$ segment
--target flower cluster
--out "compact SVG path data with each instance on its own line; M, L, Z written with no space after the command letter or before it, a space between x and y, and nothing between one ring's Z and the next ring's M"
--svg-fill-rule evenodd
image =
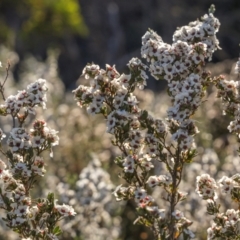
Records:
M223 114L228 114L234 117L234 120L229 123L228 130L231 132L235 133L238 137L239 138L240 137L239 132L240 134L240 123L239 119L240 115L240 95L239 90L240 86L239 81L229 80L225 80L224 76L220 76L213 79L213 81L218 90L218 97L221 98L223 105Z
M17 95L12 95L6 98L5 102L6 103L0 106L0 111L1 115L5 115L9 114L15 117L17 116L21 109L24 109L27 113L24 114L30 113L35 114L34 107L39 105L43 107L45 110L46 106L46 103L47 99L46 95L47 89L46 84L46 80L44 79L38 79L37 81L29 85L28 85L26 90L19 91Z
M217 195L215 191L217 188L216 181L207 174L203 174L203 175L197 177L197 187L196 191L199 195L201 197L204 199L212 199L216 200L217 199Z
M183 225L181 219L177 219L174 214L174 209L178 202L183 200L187 197L178 189L184 164L191 161L195 154L194 135L199 132L194 122L191 118L202 102L206 87L209 83L210 74L204 70L205 59L211 57L213 52L218 48L218 42L216 36L219 26L219 21L211 14L205 15L202 19L179 29L175 32L172 45L166 44L154 31L150 30L142 37L142 47L141 52L142 56L150 64L144 65L140 59L134 58L128 64L130 74L119 74L115 67L107 65L105 70L94 64L88 64L83 71L83 76L90 81L90 86L80 85L74 92L76 101L80 107L86 107L89 114L101 114L106 118L107 132L114 136L112 143L121 150L122 156L116 157L115 163L122 168L122 176L129 186L119 186L114 193L117 200L134 199L139 209L139 218L136 222L142 223L147 221L154 229L156 236L172 238L176 235L187 235L189 239L193 236L188 228L192 221L186 219ZM154 118L146 111L139 108L137 99L133 92L137 86L142 90L147 80L146 70L150 71L151 75L158 80L166 79L168 83L168 92L173 105L168 109L166 121ZM155 213L168 212L156 206L155 201L146 186L153 187L158 186L163 188L166 194L165 199L171 205L170 212L163 216ZM163 163L168 174L157 176L151 175L150 171L154 166L155 160ZM163 223L172 226L164 230L158 230Z
M199 42L199 40L204 44L207 46L207 51L206 55L208 58L212 58L212 53L219 48L219 44L218 40L215 35L218 31L219 29L220 23L218 19L214 17L213 13L208 13L210 14L205 14L201 19L190 23L189 26L185 26L180 28L174 33L173 37L173 41L176 42L179 40L182 41L189 43L195 42Z
M203 70L202 68L205 64L205 57L211 57L212 53L218 48L218 41L215 35L220 25L217 19L211 14L204 16L201 21L192 22L187 26L178 29L173 36L173 45L165 44L159 35L150 29L142 38L142 47L141 51L142 57L147 59L150 64L149 69L153 77L158 80L161 79L166 79L168 82L168 91L174 105L168 109L168 115L169 121L177 121L171 131L173 133L172 140L181 143L181 149L188 149L194 146L194 140L192 136L198 132L192 121L188 118L193 115L201 103L205 88L208 83L209 73ZM192 132L188 130L190 128Z
M147 182L148 185L150 185L148 186L152 188L158 185L162 185L169 186L172 184L172 178L169 176L163 175L159 175L161 176L150 176Z
M3 219L8 227L12 229L18 233L21 238L29 238L58 239L57 236L61 230L55 227L57 223L62 217L73 216L76 214L74 210L70 205L57 205L53 194L48 194L46 199L33 200L31 195L31 191L40 176L44 176L45 171L45 162L40 153L47 150L52 152L52 147L58 144L59 139L56 131L47 126L46 122L42 120L36 120L33 124L33 128L29 130L23 126L29 113L34 113L33 108L38 105L45 108L47 86L45 79L40 79L33 83L27 86L27 90L20 91L17 95L8 97L5 101L5 104L0 107L1 115L11 114L13 121L13 127L9 134L7 141L8 150L6 152L1 146L1 152L6 161L0 160L0 208L5 210L6 217ZM3 84L1 85L1 93L4 98ZM2 140L6 135L0 130ZM23 108L24 113L20 112Z
M47 149L51 149L52 146L58 145L58 143L59 139L57 135L57 131L54 130L48 127L47 127L45 122L41 120L36 120L33 125L33 129L30 130L31 134L29 135L24 128L13 128L10 133L7 143L10 148L11 146L12 152L17 153L22 153L22 152L30 149L31 148L37 150L38 154Z
M225 196L218 195L218 201L224 200L225 207L230 208L226 200L231 194L236 205L237 199L238 183L230 176L239 171L239 161L236 152L220 162L212 153L206 151L202 157L202 148L191 164L185 168L185 173L180 173L182 165L178 162L190 163L192 159L189 149L194 150L194 136L198 131L194 123L199 123L191 119L202 100L202 96L208 79L202 74L205 58L209 58L213 49L218 47L217 39L210 34L219 25L212 15L207 15L198 21L179 29L182 34L182 39L175 39L171 47L179 41L187 42L187 45L210 42L212 47L203 50L208 53L200 55L195 54L190 58L191 70L184 76L180 63L171 64L175 71L170 71L174 76L168 83L168 92L173 105L168 111L168 117L167 121L156 119L148 113L148 118L145 122L146 113L141 110L141 115L133 115L125 108L127 104L139 107L140 98L135 96L130 88L129 82L131 78L135 78L135 86L141 89L145 87L147 77L146 73L153 60L145 65L138 59L133 58L128 65L132 74L122 74L114 79L116 86L123 85L130 94L123 89L116 95L112 95L116 112L113 119L109 117L109 123L107 131L114 136L113 145L120 142L120 128L127 136L123 142L127 154L123 154L115 161L122 169L121 176L126 179L126 183L119 186L114 192L114 196L119 200L134 199L138 208L139 217L135 222L144 224L157 231L158 226L161 231L173 224L175 229L174 238L184 239L193 238L191 231L187 227L192 223L187 219L194 219L197 223L203 220L205 224L198 224L197 239L206 239L205 235L201 229L210 222L202 209L199 211L193 191L192 178L201 173L206 172L220 180L215 183ZM65 221L61 229L70 233L71 237L78 236L79 232L85 238L94 239L98 237L113 239L119 232L119 227L111 229L110 221L118 222L116 218L110 219L109 213L110 197L109 192L112 188L102 190L102 181L94 182L94 172L99 172L97 167L92 167L92 177L84 173L80 178L84 183L83 188L72 191L65 184L61 192L61 196L71 195L70 199L66 198L60 202L68 202L75 206L74 200L80 202L85 210L79 210L81 217ZM47 137L48 132L57 137L55 130L47 130L48 126L33 128L28 131L26 123L22 124L25 114L21 114L28 107L23 107L16 116L19 122L10 133L4 125L8 141L12 141L15 146L10 146L13 156L15 167L11 170L15 179L28 179L34 174L42 177L46 171L45 160L40 153L58 143L58 138ZM55 116L51 114L51 119L58 125L64 126L63 130L68 133L69 138L62 138L64 142L64 149L57 153L59 157L56 164L58 173L62 171L62 176L67 177L61 167L67 164L60 160L72 155L76 156L76 152L72 151L81 137L86 139L92 129L88 126L84 129L79 130L79 126L85 121L85 126L90 125L86 116L79 117L85 112L72 109L67 98L62 100L60 108L51 109L47 114L55 112ZM228 239L238 237L238 208L223 211L214 215L217 219L208 230L209 238ZM228 129L239 136L238 115L238 81L228 81L219 77L214 83L221 85L222 91L219 86L219 96L228 100L224 103L225 113L229 113L232 109L234 118ZM94 109L99 107L103 99L99 97L88 110L90 114L103 110L104 116L107 120L110 107L103 102L102 108ZM66 213L72 215L72 207L60 206L54 201L54 210L50 214ZM100 214L99 208L88 208L88 202L106 202L104 214ZM155 110L158 114L163 111L167 101L155 99ZM26 157L22 156L23 152L33 150L36 156L32 158L33 164L26 164ZM215 139L216 131L213 127L208 133L210 147L219 144L219 139L212 141L209 133L213 133ZM96 116L94 126L100 136L102 132L102 122ZM34 219L40 217L38 208L32 202L31 213ZM74 164L68 164L69 168L75 168L76 173L83 163L76 162L83 157L77 157ZM187 189L188 194L184 193L175 187L177 178L181 178L181 188ZM187 197L188 201L184 201L176 205L175 210L168 208L170 202L174 203ZM99 199L99 194L103 191L109 197L109 201ZM40 223L50 220L50 215L44 213ZM186 55L182 54L178 61L188 66L188 62L183 60ZM226 142L231 142L231 151L235 146L232 142L232 138L226 135ZM201 118L199 126L205 128L206 119ZM207 197L212 196L208 189L202 188ZM55 234L45 234L45 238L56 238ZM199 39L198 34L206 31L210 31ZM208 98L207 103L209 110L213 100ZM225 147L220 150L225 154L230 149ZM12 164L5 161L7 165L6 169L10 169ZM171 78L171 74L164 74L165 79ZM239 61L236 66L236 72L239 73ZM212 200L208 199L209 204L208 211L210 210ZM99 157L107 159L108 155L103 154ZM40 64L36 64L32 69L36 66L45 69ZM69 124L67 130L64 130L67 121ZM0 137L4 138L4 133L0 131ZM218 188L214 188L213 199ZM40 76L44 76L42 72L36 71ZM222 157L217 146L216 152ZM87 79L91 81L93 77L89 75ZM95 148L93 144L89 144L91 149ZM172 189L176 189L176 194L174 195ZM95 73L102 70L98 67ZM125 131L129 125L131 130ZM90 221L86 223L86 215ZM195 231L193 222L191 229ZM231 106L226 102L231 100ZM74 134L77 128L79 133ZM163 66L155 64L158 68ZM71 141L73 136L75 144ZM39 205L47 206L41 202ZM86 68L86 73L91 70ZM96 146L100 141L95 141ZM158 197L153 194L158 192ZM71 225L74 220L76 225ZM201 114L205 117L205 111ZM115 138L115 132L119 134ZM94 193L90 195L92 188ZM172 216L172 222L168 221ZM103 144L108 145L105 140ZM221 124L223 129L225 124ZM87 199L86 204L83 199ZM172 238L166 234L168 238ZM13 239L9 237L5 239Z
M213 14L215 8L211 7L210 13L205 15L199 20L192 22L187 26L180 27L174 32L172 44L166 44L156 32L149 29L142 38L141 56L147 63L143 63L140 59L134 58L128 64L130 74L119 74L115 67L107 65L105 70L94 64L88 64L83 71L83 76L89 80L90 86L81 85L74 91L75 99L80 107L86 107L89 114L102 114L106 120L107 132L113 135L112 143L120 149L121 155L115 158L115 162L121 169L120 177L127 182L118 186L113 193L117 201L133 199L137 206L138 217L134 223L143 224L151 228L156 239L189 239L195 237L189 227L194 223L188 219L189 215L178 209L178 204L187 198L188 193L180 191L181 182L183 182L185 166L193 161L197 150L195 144L194 136L199 132L195 122L192 118L201 105L208 85L215 85L218 90L218 97L222 99L224 107L224 113L229 113L235 118L228 127L229 131L240 137L240 109L239 82L234 80L228 81L223 76L211 77L211 73L205 70L205 61L211 59L213 52L220 48L216 34L219 29L220 24ZM207 210L209 214L214 216L214 223L207 231L209 239L235 239L240 236L239 229L239 210L230 209L220 214L220 206L216 203L222 199L216 190L220 189L224 195L231 195L231 200L237 203L239 209L240 190L240 180L239 173L227 178L222 171L220 181L215 181L207 172L197 177L197 186L196 191L201 198L207 201ZM173 105L167 109L167 116L166 120L158 119L139 107L139 102L134 93L135 88L143 89L146 84L147 70L157 80L166 79L168 86L167 91ZM158 204L153 195L154 191L161 191L161 199L168 203L169 208L164 207L164 203ZM210 170L211 174L217 171L217 166L209 166L203 158L202 170ZM240 65L238 60L235 70L239 74Z
M136 87L142 87L145 83L146 78L144 73L145 67L140 60L132 59L128 65L130 69L130 75L122 74L121 76L114 67L106 66L106 70L102 70L98 66L93 64L89 65L84 69L83 73L86 78L90 80L91 86L79 86L74 92L79 106L86 106L88 111L91 109L90 113L101 113L105 117L107 125L107 132L111 133L114 137L113 144L119 147L123 154L121 157L116 158L115 162L123 169L123 173L122 177L132 184L128 187L119 186L114 193L117 200L128 199L133 198L139 207L143 209L153 221L158 221L150 206L155 200L149 195L144 187L147 182L149 176L149 172L153 167L153 161L156 160L163 161L166 157L163 151L163 143L165 138L168 133L167 125L160 119L155 119L146 111L139 109L138 102L133 92ZM155 205L154 213L158 210ZM160 155L165 157L161 160Z
M114 187L111 182L109 174L104 170L102 169L100 161L95 156L92 161L83 169L79 176L79 178L74 187L74 190L70 189L69 185L61 182L57 185L57 188L61 201L70 203L78 214L74 219L64 221L60 223L64 232L63 235L66 239L70 237L73 238L80 237L84 239L91 239L108 240L117 239L120 234L120 222L115 218L111 216L117 211L117 207L112 198L111 192Z
M238 224L239 225L240 214L239 210L229 209L225 212L227 213L216 214L214 221L214 222L211 227L207 228L208 240L215 239L225 239L227 235L227 239L236 239L236 238L240 233ZM215 208L214 203L213 203L209 201L208 204L208 208Z
M240 187L240 175L236 174L229 178L229 177L224 176L216 183L214 179L207 174L203 174L197 178L197 187L196 191L203 199L207 200L207 213L214 216L214 221L211 227L207 231L208 235L208 239L217 239L220 237L222 238L233 239L240 234L238 224L240 215L239 210L229 209L224 213L220 213L220 205L216 201L218 197L216 190L219 188L223 194L227 196L230 195L231 199L239 205L240 193L239 191Z
M207 174L197 177L197 188L196 190L200 197L208 200L207 211L209 214L214 215L214 221L211 227L207 231L208 235L208 239L216 239L220 238L229 239L236 239L236 237L240 235L239 228L239 210L229 209L225 212L221 213L220 210L220 205L217 205L216 201L218 197L216 190L217 188L221 189L221 192L239 205L240 204L239 199L240 178L238 173L230 177L223 175L221 179L217 182L219 186L218 187L214 179ZM239 118L240 100L239 89L239 81L231 80L226 80L224 76L220 75L220 76L212 78L212 81L218 90L217 97L222 100L223 110L223 115L228 114L234 118L230 123L228 127L229 131L236 134L239 140L240 134L240 123ZM238 74L239 72L239 62L237 62L235 69Z

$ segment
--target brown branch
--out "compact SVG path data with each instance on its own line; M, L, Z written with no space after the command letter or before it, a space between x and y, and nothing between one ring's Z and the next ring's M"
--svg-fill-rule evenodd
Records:
M8 79L10 66L11 66L9 60L7 63L6 72L6 76L3 83L0 84L0 92L4 101L6 100L4 93L4 86L7 80Z

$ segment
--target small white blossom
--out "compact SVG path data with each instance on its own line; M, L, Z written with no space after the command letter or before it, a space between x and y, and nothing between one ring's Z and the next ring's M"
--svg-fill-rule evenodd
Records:
M177 210L176 209L173 213L172 211L172 216L173 216L178 220L184 217L184 215L181 211Z
M230 193L232 189L233 189L236 184L234 183L233 179L229 178L225 176L223 176L218 182L222 191L225 193Z
M218 197L216 191L217 187L218 188L214 179L212 178L207 174L202 174L201 176L197 176L197 186L196 191L199 195L201 197L204 199L212 199L216 200Z
M76 212L74 210L72 206L67 205L63 204L64 205L55 205L55 209L63 216L72 216L76 215Z

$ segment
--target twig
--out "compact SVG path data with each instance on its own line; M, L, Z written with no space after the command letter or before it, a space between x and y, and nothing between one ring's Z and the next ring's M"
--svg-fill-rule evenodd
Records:
M3 83L0 84L0 92L4 101L6 100L4 93L4 86L6 82L9 75L9 71L10 67L11 66L9 60L7 63L6 72L6 76Z

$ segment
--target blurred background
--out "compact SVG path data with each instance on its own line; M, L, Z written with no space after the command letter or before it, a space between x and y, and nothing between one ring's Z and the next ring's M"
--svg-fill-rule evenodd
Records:
M29 54L33 55L38 59L44 61L47 57L47 52L50 48L59 50L58 63L58 70L61 78L67 89L74 89L76 81L80 75L83 68L88 62L93 62L99 64L102 68L106 63L111 64L116 64L119 70L123 70L132 56L140 56L141 38L149 27L154 30L167 42L171 44L173 32L177 28L204 15L212 3L216 6L216 17L218 17L221 23L220 31L218 36L222 50L217 52L214 56L213 61L218 62L226 59L238 57L240 33L240 2L237 0L214 0L210 1L206 0L197 1L185 0L178 1L170 0L134 0L130 1L126 0L105 0L101 1L95 0L24 0L20 1L10 0L0 0L0 43L10 48L16 52L21 60ZM15 76L18 80L21 62L20 60L14 69Z
M50 126L59 131L60 145L54 148L54 156L52 160L46 153L47 175L34 190L37 197L46 195L48 191L54 191L60 202L73 205L78 213L77 218L61 223L65 231L60 239L93 240L149 240L154 238L146 228L132 224L137 217L134 202L117 203L111 194L115 187L123 182L118 177L119 170L113 160L120 153L111 143L111 136L105 133L106 128L104 119L99 116L88 116L84 110L76 106L71 91L77 87L76 83L85 65L90 62L98 63L102 69L106 64L115 65L120 73L127 71L126 65L132 57L140 57L141 39L149 27L154 30L167 42L171 43L173 34L177 27L183 26L205 14L212 3L216 6L215 16L219 18L221 25L218 36L222 49L214 53L213 62L207 66L215 75L225 73L227 77L236 79L236 75L231 75L235 62L239 55L240 29L240 0L183 0L179 1L169 0L67 0L0 0L0 60L4 66L10 61L11 69L5 90L7 96L25 88L30 83L41 77L47 79L49 88L47 110L38 112L37 117L45 119ZM181 210L188 213L188 217L197 223L192 228L199 239L206 239L206 228L209 227L210 218L206 218L206 209L195 193L195 177L202 173L208 173L217 179L225 174L229 175L240 172L240 168L235 137L229 134L227 129L230 119L221 117L221 106L215 97L217 92L210 88L208 101L196 114L201 133L197 137L199 155L194 163L187 169L183 179L182 190L190 193L189 201L180 206ZM146 90L136 92L141 108L146 109L158 117L164 118L170 102L166 93L160 92L164 87L164 83L150 79ZM11 231L7 231L4 223L0 221L0 239L19 239ZM0 126L8 136L11 129L11 119L1 117ZM157 187L153 194L160 207L165 208L160 191ZM0 68L1 83L5 77L5 68ZM231 203L222 197L224 207L229 207ZM155 174L160 175L162 170L156 169ZM29 127L34 119L29 119Z

